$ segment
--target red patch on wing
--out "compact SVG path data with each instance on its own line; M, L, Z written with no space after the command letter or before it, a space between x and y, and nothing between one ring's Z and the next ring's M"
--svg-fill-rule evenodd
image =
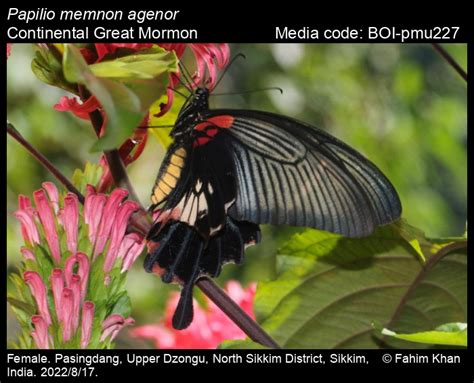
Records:
M223 129L230 128L234 122L234 118L229 115L223 115L219 116L212 117L205 121L195 126L195 130L202 132L205 132L206 136L196 138L193 145L194 147L206 144L218 133L218 128Z
M234 121L233 117L229 115L220 115L222 116L218 116L212 117L201 123L197 125L196 125L195 129L199 131L204 131L207 127L211 126L215 126L222 129L231 127Z

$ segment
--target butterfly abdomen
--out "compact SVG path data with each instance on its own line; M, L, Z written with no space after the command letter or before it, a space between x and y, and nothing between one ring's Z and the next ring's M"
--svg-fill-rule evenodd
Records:
M155 184L152 191L151 200L154 205L158 205L165 201L175 188L181 177L187 155L187 150L181 146L180 146L170 148L157 177Z

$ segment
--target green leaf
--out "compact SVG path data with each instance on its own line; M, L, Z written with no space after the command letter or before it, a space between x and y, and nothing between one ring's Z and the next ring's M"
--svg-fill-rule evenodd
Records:
M63 73L61 62L53 55L49 49L39 46L31 63L31 69L38 79L47 84L64 89L72 93L76 93L77 90L74 85L66 80Z
M374 321L401 333L415 332L433 329L444 323L466 321L467 301L467 286L466 255L463 249L444 256L437 251L445 246L445 242L433 243L423 237L417 236L421 251L426 258L426 264L421 264L419 254L400 232L399 223L379 228L370 238L352 239L321 231L309 230L295 236L282 247L277 258L277 280L259 284L254 305L258 321L283 348L363 348L414 347L413 343L407 343L386 337L379 339L371 327Z
M130 297L128 296L126 291L123 291L113 307L112 312L113 313L119 314L126 318L130 316L132 311Z
M33 306L27 303L14 298L15 297L9 296L7 298L8 303L12 306L22 311L31 317L31 316L35 314L36 310L37 309Z
M83 195L86 193L86 185L89 184L95 186L99 183L101 177L103 172L103 167L98 164L94 164L87 161L84 170L79 169L75 169L72 177L72 181L74 185Z
M450 324L445 324L438 327L433 331L428 331L406 334L397 333L386 328L382 329L381 333L384 335L389 336L408 341L421 343L438 345L461 346L467 347L467 323L448 323Z
M246 340L227 340L220 344L218 348L219 349L268 349L268 348L264 346L249 339L244 339Z
M161 104L166 104L167 100L167 95L165 94L152 105L150 109L150 115L149 126L163 126L174 125L176 121L178 115L185 101L183 97L179 96L175 97L172 105L170 109L166 114L160 117L154 116L159 113L161 109ZM171 128L149 128L150 132L154 135L158 142L166 148L171 144L173 140L170 136Z
M174 52L167 52L158 47L140 51L135 54L88 66L77 48L70 44L66 44L63 65L67 80L85 85L92 94L98 99L107 114L107 125L106 134L97 141L92 150L96 151L113 149L121 145L125 139L129 137L138 126L148 112L151 105L165 93L168 82L168 74L177 70L177 60Z

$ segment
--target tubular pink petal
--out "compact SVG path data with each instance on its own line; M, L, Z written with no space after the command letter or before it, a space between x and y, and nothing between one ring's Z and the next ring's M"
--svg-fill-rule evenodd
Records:
M97 239L100 223L102 219L104 208L107 201L107 197L103 194L91 195L90 208L88 212L84 212L84 218L85 222L89 225L88 230L88 236L91 243L95 244Z
M56 229L56 225L54 216L49 203L46 197L45 191L41 189L34 192L34 198L39 216L45 233L46 240L49 246L53 260L59 265L61 258L58 235Z
M105 205L98 231L98 234L94 249L93 259L95 259L98 254L102 253L104 249L110 233L111 229L117 213L118 208L123 199L129 194L125 189L116 188L110 195Z
M142 252L146 244L147 243L143 240L135 242L132 246L131 246L122 263L122 267L121 271L122 273L129 270L134 263L135 261Z
M72 280L74 273L74 268L77 262L78 266L77 269L77 274L80 278L81 282L81 301L84 301L87 290L87 286L90 268L90 264L88 256L84 253L78 252L78 253L67 258L64 268L65 272L65 279L67 287L71 288L72 284Z
M217 44L222 55L222 61L219 63L218 61L219 68L222 69L229 63L230 55L230 49L228 44L226 43L220 43L222 44Z
M20 221L22 235L26 243L31 244L29 245L39 244L40 242L39 234L33 217L33 213L29 212L28 213L28 209L17 210L17 211L13 213L16 218Z
M76 195L72 193L68 193L64 199L64 211L62 215L62 223L64 227L66 233L67 243L68 250L73 254L77 251L77 238L78 232L79 214L78 199Z
M67 342L71 339L73 334L72 327L73 322L74 302L74 295L72 290L68 288L64 288L61 300L63 309L62 328L63 341Z
M18 197L18 205L20 210L23 209L32 208L31 201L28 197L25 196L20 194Z
M194 75L193 76L193 86L197 88L200 84L205 75L206 69L205 70L206 65L204 60L202 60L198 52L193 51L194 55L195 53L196 63L196 71Z
M20 250L25 260L29 260L36 261L35 255L34 255L33 251L25 247L22 247Z
M94 313L95 307L93 302L87 301L83 305L82 311L81 328L81 348L83 349L87 348L88 344L89 344L92 332L93 324Z
M48 326L52 323L48 307L46 286L40 276L37 272L27 271L23 274L23 278L25 282L29 287L32 294L37 304L38 308L40 314L46 322Z
M125 201L119 208L112 226L110 237L110 244L106 256L104 264L104 272L108 273L112 269L116 259L121 243L128 225L129 218L135 211L139 209L139 205L133 201Z
M79 318L81 302L81 279L79 275L73 274L71 281L71 288L73 295L73 305L72 326L72 330L74 334L76 332L79 324Z
M92 96L82 103L79 103L77 97L69 98L63 95L60 99L59 103L54 105L54 109L59 111L63 111L65 112L70 111L78 117L82 119L89 120L90 118L89 114L99 108L100 106L96 98Z
M105 341L109 336L112 342L118 334L121 329L126 326L131 325L135 322L133 318L130 317L126 319L120 314L112 314L105 319L102 325L103 332L100 340L101 342Z
M88 256L85 254L80 252L76 254L76 256L79 264L78 271L78 275L80 276L81 280L81 300L82 302L85 298L87 290L87 286L90 269L90 264Z
M135 232L133 232L125 235L122 241L117 255L117 259L121 259L123 260L132 246L133 245L137 242L141 242L144 238L139 234Z
M50 278L50 280L53 296L55 308L57 318L60 323L63 319L63 308L61 302L64 286L64 282L63 271L60 269L53 269Z
M91 198L96 195L96 191L94 187L92 185L88 184L87 186L86 184L86 190L84 206L83 211L84 221L86 224L90 224L89 220L91 213L91 204L94 198Z
M50 182L43 182L42 185L43 189L46 190L49 199L53 208L54 212L57 213L59 208L59 194L57 188L54 183Z
M49 340L48 325L44 318L39 315L34 315L31 319L35 330L31 332L31 336L32 336L36 344L37 348L42 349L48 349L50 348L49 344Z

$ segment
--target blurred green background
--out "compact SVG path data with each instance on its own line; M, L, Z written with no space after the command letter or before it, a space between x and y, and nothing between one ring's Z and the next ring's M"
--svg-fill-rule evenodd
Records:
M381 168L396 187L401 197L404 217L432 237L459 235L465 231L467 204L467 87L465 81L427 44L341 44L335 45L306 44L231 45L231 54L244 53L247 59L235 61L216 92L242 92L276 85L284 90L283 96L278 91L257 92L211 98L211 107L260 109L287 115L308 122L332 133L363 153ZM52 107L66 92L42 83L31 72L30 65L34 50L30 45L15 44L7 64L7 106L8 118L20 132L67 176L71 176L75 168L83 168L85 161L97 162L99 156L88 152L96 137L89 125L70 114L56 111ZM55 181L20 145L8 137L7 144L7 240L8 272L13 271L21 258L19 251L22 241L19 226L12 216L17 207L17 194L31 195L45 180ZM222 285L230 277L244 282L271 279L274 272L274 256L277 248L295 229L289 228L263 227L263 243L247 251L246 264L242 267L227 265L219 280ZM128 285L137 326L160 320L168 293L175 286L166 286L153 276L145 275L139 259L129 274ZM131 179L145 206L165 149L151 136L145 152L129 169ZM467 68L467 46L462 43L444 46L463 68ZM119 347L149 347L147 343L127 338L125 331L120 338ZM8 338L14 338L16 326L10 309Z

